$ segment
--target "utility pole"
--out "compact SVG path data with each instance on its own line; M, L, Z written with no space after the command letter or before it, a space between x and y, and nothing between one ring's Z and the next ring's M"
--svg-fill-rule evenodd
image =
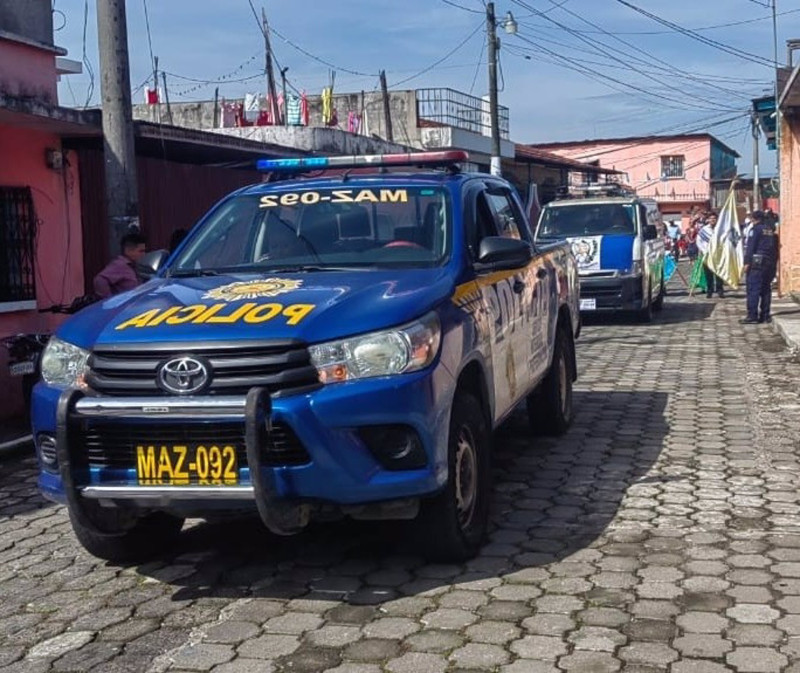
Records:
M169 124L173 124L173 119L169 99L167 85L166 72L163 71L161 72L164 89L164 93L166 108L167 117Z
M280 117L277 99L274 74L273 67L273 63L269 31L269 26L264 8L262 6L262 31L264 36L265 44L266 68L268 91L271 100L270 104L271 108L273 124L280 124Z
M136 161L132 112L125 4L125 0L97 0L97 13L101 83L102 124L103 128L106 202L109 221L109 249L112 256L119 255L119 242L131 224L138 224L138 198L136 174Z
M288 126L288 107L287 86L287 82L286 73L289 69L288 66L281 69L280 73L282 81L282 91L284 103L284 111L283 122L284 126Z
M383 101L384 118L386 130L386 139L390 142L394 142L390 102L387 84L385 70L381 70L379 75Z
M492 175L502 176L501 163L498 101L497 78L497 55L498 39L496 33L495 7L493 2L487 2L486 9L487 49L488 59L489 81L489 96L491 135L492 146L490 171Z
M158 92L159 87L158 70L158 58L156 55L153 59L153 78L156 97L156 103L153 107L153 116L152 120L157 123L161 123L161 108L160 110L161 102Z
M754 110L751 114L751 120L753 139L753 210L761 210L760 188L759 159L759 127L757 114Z

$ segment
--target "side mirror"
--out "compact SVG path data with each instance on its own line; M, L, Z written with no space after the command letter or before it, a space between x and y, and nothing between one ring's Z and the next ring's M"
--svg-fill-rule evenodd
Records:
M494 236L481 239L479 250L478 263L484 266L499 269L510 269L523 267L532 259L532 249L530 244L524 240Z
M155 276L164 265L169 256L168 250L159 249L149 252L144 255L137 264L136 270L138 275L144 280L148 280Z
M643 226L643 238L645 241L652 240L656 240L658 237L658 231L656 226L648 224Z

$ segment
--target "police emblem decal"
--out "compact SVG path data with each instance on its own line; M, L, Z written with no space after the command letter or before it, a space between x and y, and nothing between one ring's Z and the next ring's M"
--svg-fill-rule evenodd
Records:
M269 278L250 281L243 281L231 283L211 290L205 293L204 298L231 302L239 300L273 297L296 290L301 287L303 281L278 278Z

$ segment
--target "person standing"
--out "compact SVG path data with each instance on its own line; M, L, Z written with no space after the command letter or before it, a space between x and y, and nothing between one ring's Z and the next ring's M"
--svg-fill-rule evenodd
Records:
M717 222L717 215L711 212L707 217L705 223L700 230L697 237L697 244L700 252L705 258L709 252L711 239ZM724 297L723 281L704 262L704 270L706 286L706 294L707 298L711 298L715 290L720 298Z
M136 272L135 265L145 255L145 240L140 233L128 233L121 239L121 254L110 262L107 266L94 277L93 284L95 295L101 299L105 299L117 294L133 289L138 286L141 282Z
M759 210L752 214L753 226L750 236L748 237L744 257L744 270L746 274L747 298L747 316L739 322L744 324L765 323L771 322L771 287L777 268L778 244L777 234L774 222L771 218L767 220Z

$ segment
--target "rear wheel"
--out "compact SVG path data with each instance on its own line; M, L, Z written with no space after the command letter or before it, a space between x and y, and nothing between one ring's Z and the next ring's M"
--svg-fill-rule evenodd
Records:
M436 496L424 502L413 531L417 540L422 540L425 547L422 553L432 560L447 562L459 562L473 557L478 551L485 537L488 518L491 479L490 468L490 433L482 408L474 396L468 393L457 392L451 413L448 444L448 479L444 490Z
M666 288L663 275L661 279L659 294L653 303L653 311L660 312L663 308L664 302L664 298L666 294Z
M561 327L558 331L554 350L553 361L547 375L537 389L528 396L526 403L530 425L533 432L537 434L556 436L565 433L571 424L573 416L573 380L574 344L565 328Z
M70 522L77 538L86 551L98 558L119 563L144 561L160 555L174 543L183 525L184 519L160 512L152 513L139 517L118 508L103 508L93 503L83 503L87 513L103 534L84 526L70 513Z

